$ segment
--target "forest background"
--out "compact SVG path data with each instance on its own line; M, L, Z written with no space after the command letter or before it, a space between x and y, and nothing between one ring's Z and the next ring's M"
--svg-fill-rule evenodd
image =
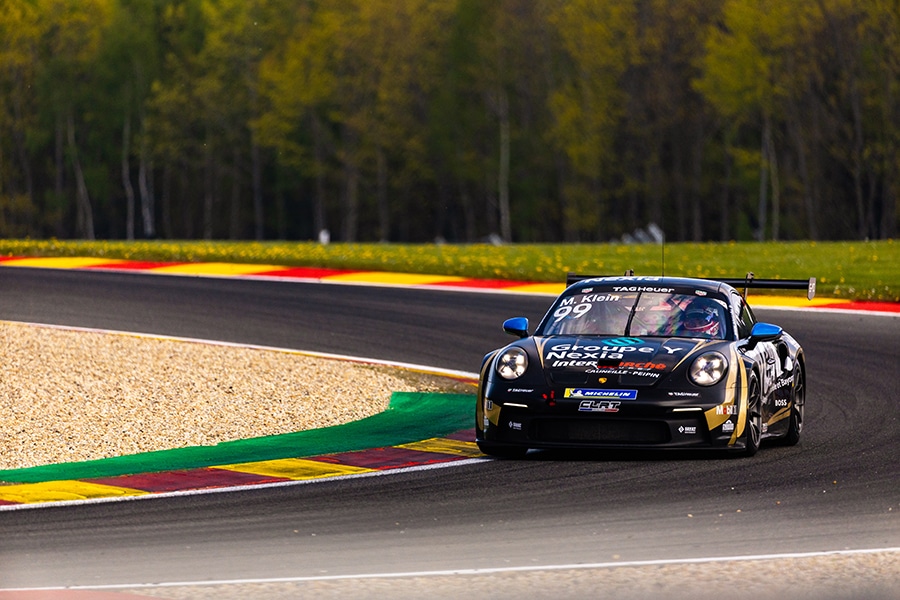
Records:
M573 243L619 240L656 223L669 241L890 239L897 234L900 179L900 3L894 0L0 0L0 238L314 240L327 230L333 241Z

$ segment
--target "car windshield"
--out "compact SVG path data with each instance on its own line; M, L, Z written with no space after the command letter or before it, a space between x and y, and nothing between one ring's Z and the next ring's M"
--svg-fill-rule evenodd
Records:
M538 335L600 335L623 336L656 336L719 339L725 339L726 334L725 303L713 298L692 293L678 293L647 291L611 293L590 288L583 288L572 293L560 297L545 317Z

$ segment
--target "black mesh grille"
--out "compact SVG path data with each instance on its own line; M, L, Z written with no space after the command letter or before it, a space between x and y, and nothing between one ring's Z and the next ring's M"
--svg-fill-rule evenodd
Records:
M588 381L588 376L585 372L569 371L548 371L551 383L558 385L566 385L570 386L575 385L585 385Z
M553 442L583 442L625 444L663 444L671 441L668 427L664 422L647 421L579 419L536 419L531 423L530 436L534 441Z

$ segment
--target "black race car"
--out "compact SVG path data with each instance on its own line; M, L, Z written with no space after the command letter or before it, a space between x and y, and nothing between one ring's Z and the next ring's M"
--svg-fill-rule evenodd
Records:
M526 317L507 319L502 328L520 339L485 356L481 367L476 412L476 442L483 453L504 457L521 457L530 449L572 448L621 449L712 449L753 456L764 439L791 445L798 443L803 425L806 374L805 355L797 341L777 325L758 322L745 299L748 288L807 289L810 300L815 292L815 280L756 280L750 273L745 279L715 280L667 277L594 277L569 274L567 289L556 299L532 335Z

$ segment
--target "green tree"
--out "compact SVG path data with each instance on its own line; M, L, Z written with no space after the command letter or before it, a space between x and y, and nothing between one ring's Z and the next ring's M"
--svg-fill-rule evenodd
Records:
M29 152L28 141L37 119L34 92L35 73L38 61L40 41L44 31L44 22L37 7L33 3L22 0L1 0L0 5L0 40L4 40L0 47L0 235L13 236L29 235L38 225L35 214L37 209L34 186L33 159Z
M43 55L37 85L55 120L57 146L64 144L75 182L75 236L90 239L95 238L93 206L87 181L85 159L90 157L84 152L89 133L88 126L82 117L87 114L94 99L91 94L92 69L99 52L103 36L109 25L113 6L109 0L87 0L75 3L64 0L39 0L40 9L45 18L53 18L54 24L44 37ZM58 180L63 168L63 164L57 161ZM89 164L90 170L99 169L99 165ZM57 150L57 158L62 153Z
M614 149L615 132L624 110L624 97L621 80L635 51L635 5L634 1L601 0L572 0L561 4L551 16L551 23L556 27L569 60L561 74L556 88L550 92L549 101L554 120L550 134L552 143L565 154L567 167L562 188L563 240L570 241L593 239L610 232L606 221L609 201L609 185L614 176L613 167L616 163Z

